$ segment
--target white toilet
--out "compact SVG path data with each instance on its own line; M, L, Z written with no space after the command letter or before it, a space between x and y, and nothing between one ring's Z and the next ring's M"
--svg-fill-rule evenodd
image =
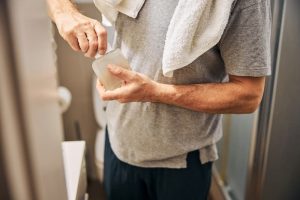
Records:
M105 133L106 121L104 107L106 106L105 103L100 98L95 86L96 84L96 78L94 78L93 83L93 100L95 117L98 124L100 128L99 129L96 134L95 147L95 161L97 169L97 175L101 183L103 181L104 159Z
M104 108L106 106L106 102L102 101L99 97L99 95L95 86L96 84L96 79L95 75L92 84L93 92L93 96L94 112L96 120L100 128L97 132L95 143L95 161L97 169L97 174L100 181L103 182L103 178L104 160L104 152L105 134L106 120ZM111 26L107 26L105 27L108 33L108 43L109 43L108 47L107 52L113 49L111 49L115 34L115 29Z

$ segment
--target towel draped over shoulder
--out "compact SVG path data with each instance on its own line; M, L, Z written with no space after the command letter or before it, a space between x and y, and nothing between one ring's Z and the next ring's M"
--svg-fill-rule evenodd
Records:
M228 22L230 16L232 5L235 0L179 0L167 31L162 61L162 68L164 76L168 77L172 77L175 70L182 68L188 65L217 44L221 38ZM117 18L118 13L120 12L132 18L136 18L146 0L94 0L96 6L102 14L104 20L108 20L112 24L114 24Z

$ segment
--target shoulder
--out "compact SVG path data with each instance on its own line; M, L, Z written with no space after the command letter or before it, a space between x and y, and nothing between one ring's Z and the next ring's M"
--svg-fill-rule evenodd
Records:
M246 22L252 22L256 25L257 20L268 19L269 21L271 14L270 16L271 11L270 4L269 0L234 0L231 14L230 21L241 22L241 25ZM248 24L243 24L246 25Z
M249 9L254 8L252 9L258 8L262 8L269 7L269 0L234 0L233 5L233 12L239 11L247 9Z

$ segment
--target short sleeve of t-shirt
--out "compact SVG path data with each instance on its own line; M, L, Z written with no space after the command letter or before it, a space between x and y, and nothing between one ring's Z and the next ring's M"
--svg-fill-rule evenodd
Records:
M269 1L267 0L236 0L227 26L220 41L219 46L222 58L225 64L226 71L228 74L240 76L250 76L257 77L269 75L271 74L271 61L270 48L271 26L271 17Z

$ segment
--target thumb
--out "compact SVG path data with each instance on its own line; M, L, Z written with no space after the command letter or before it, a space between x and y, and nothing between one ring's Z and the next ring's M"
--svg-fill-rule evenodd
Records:
M125 80L123 81L128 81L132 80L132 79L134 76L134 72L131 71L123 68L119 66L115 65L108 65L108 69L112 74L120 79Z

